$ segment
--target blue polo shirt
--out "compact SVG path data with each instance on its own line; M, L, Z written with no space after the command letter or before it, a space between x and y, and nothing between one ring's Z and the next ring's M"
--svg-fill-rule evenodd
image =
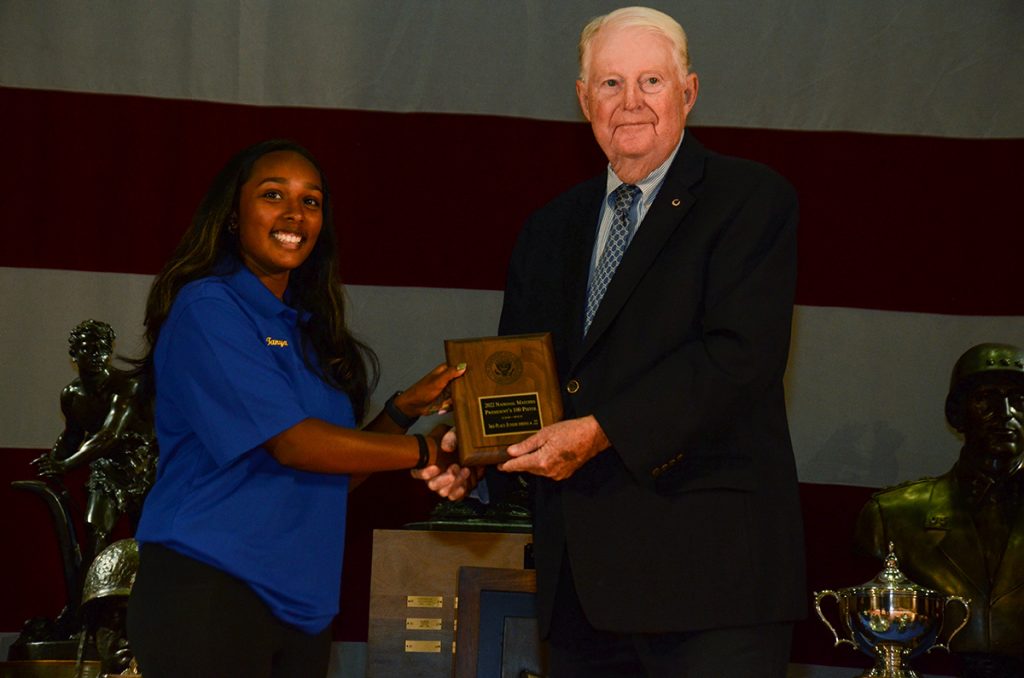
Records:
M346 394L325 384L302 360L299 313L276 298L243 264L232 272L191 282L181 289L160 332L154 356L156 429L160 450L157 479L146 500L136 537L140 543L155 542L222 570L248 583L279 619L310 634L321 632L337 614L346 516L348 476L304 472L279 464L261 444L308 417L351 428L355 425L351 404Z

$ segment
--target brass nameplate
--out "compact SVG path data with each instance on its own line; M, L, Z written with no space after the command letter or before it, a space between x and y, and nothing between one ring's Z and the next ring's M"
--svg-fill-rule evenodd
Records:
M448 364L467 363L466 373L451 383L454 403L453 411L456 429L458 433L460 463L467 465L496 464L508 459L506 448L528 437L545 426L560 420L563 413L551 333L541 333L444 341Z
M442 618L410 618L406 618L406 630L442 630Z
M485 437L489 437L519 433L534 433L542 427L539 393L525 393L506 396L482 397L478 399L478 407L481 417L481 428Z
M412 608L439 608L443 607L443 596L407 596L407 607Z
M441 653L441 641L437 640L407 640L405 642L405 652L410 653Z

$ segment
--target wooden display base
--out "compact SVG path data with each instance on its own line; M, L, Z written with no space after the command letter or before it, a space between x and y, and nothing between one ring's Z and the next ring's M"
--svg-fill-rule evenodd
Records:
M20 660L0 662L0 678L74 678L76 674L76 660ZM81 678L100 678L100 661L84 661L82 669Z
M460 566L523 569L524 549L532 540L532 535L517 533L455 532L410 530L376 530L374 533L368 638L367 678L417 678L436 678L452 676L455 633L456 594Z

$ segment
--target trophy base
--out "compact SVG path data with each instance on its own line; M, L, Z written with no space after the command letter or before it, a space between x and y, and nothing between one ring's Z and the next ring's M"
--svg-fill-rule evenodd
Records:
M906 654L906 649L902 646L894 644L879 644L873 648L877 657L876 665L857 678L920 678L918 674L909 667L904 665L904 661Z
M894 671L889 670L882 666L876 666L864 673L859 674L857 678L920 678L919 674L911 669L901 669Z
M475 498L470 497L459 502L440 501L435 507L428 521L405 524L404 529L446 531L526 533L532 533L532 517L530 511L523 506L513 503L498 503L485 505Z
M0 662L0 678L100 678L102 674L99 661L83 661L80 666L75 660L17 660Z

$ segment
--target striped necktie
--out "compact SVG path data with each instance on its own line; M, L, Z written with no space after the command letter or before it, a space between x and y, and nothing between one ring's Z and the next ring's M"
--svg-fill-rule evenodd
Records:
M637 186L630 184L620 184L613 192L614 203L612 224L605 247L593 276L589 290L585 313L584 336L587 333L602 299L628 245L633 227L629 215L632 204L641 191Z

